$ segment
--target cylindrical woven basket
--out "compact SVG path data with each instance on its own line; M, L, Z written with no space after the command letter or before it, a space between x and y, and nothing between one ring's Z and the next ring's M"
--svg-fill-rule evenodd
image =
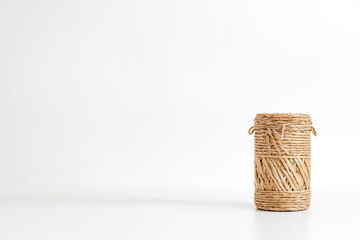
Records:
M307 114L257 114L254 122L254 126L249 129L249 134L255 134L255 204L258 209L272 211L298 211L308 209L310 205L310 197L311 193L310 180L311 140L310 131L316 136L316 132L312 125L311 117Z

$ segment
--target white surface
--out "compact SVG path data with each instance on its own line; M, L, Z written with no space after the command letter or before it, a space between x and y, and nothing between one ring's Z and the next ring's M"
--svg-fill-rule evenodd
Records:
M116 196L90 197L85 195L74 197L35 197L9 198L0 200L0 239L4 240L19 239L53 240L100 239L154 239L158 240L179 239L195 240L202 239L267 239L287 240L292 239L359 239L359 233L360 195L355 191L334 189L324 190L317 190L312 197L312 207L307 211L283 213L275 212L267 212L255 210L250 192L238 189L237 191L221 191L195 192L187 197L174 195L160 198L151 195L139 197L126 197Z
M47 239L252 239L341 239L353 236L358 232L359 173L360 119L360 24L360 1L322 0L289 1L243 0L206 1L200 0L127 0L83 0L41 1L14 0L0 2L0 199L0 240ZM284 214L255 211L252 204L252 191L239 191L253 186L253 136L248 136L247 132L257 112L303 112L311 115L319 136L312 139L312 185L314 192L311 211ZM235 189L224 194L223 190L205 191L212 189ZM344 186L352 191L341 192Z

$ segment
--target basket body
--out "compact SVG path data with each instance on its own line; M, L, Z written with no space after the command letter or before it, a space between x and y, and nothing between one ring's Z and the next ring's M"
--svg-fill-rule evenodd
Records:
M309 208L311 191L310 182L311 138L310 133L311 131L316 135L310 116L306 114L257 114L254 122L254 126L248 133L255 133L255 204L258 209L273 211L299 211Z

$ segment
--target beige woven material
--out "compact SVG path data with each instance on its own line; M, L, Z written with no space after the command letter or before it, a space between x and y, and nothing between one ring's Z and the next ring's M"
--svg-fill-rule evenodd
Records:
M254 126L249 129L249 134L255 133L255 204L258 209L273 211L296 211L308 209L310 205L310 196L311 194L310 181L311 140L310 131L316 136L316 131L312 126L312 122L310 116L306 114L257 114L255 120Z

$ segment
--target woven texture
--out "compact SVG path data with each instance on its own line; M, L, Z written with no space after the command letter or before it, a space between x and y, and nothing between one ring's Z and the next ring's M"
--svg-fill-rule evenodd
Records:
M310 182L311 138L310 131L316 136L316 131L312 126L312 122L310 116L306 114L257 114L255 120L254 126L249 129L249 134L255 133L255 204L258 209L273 211L297 211L309 208L311 191Z

